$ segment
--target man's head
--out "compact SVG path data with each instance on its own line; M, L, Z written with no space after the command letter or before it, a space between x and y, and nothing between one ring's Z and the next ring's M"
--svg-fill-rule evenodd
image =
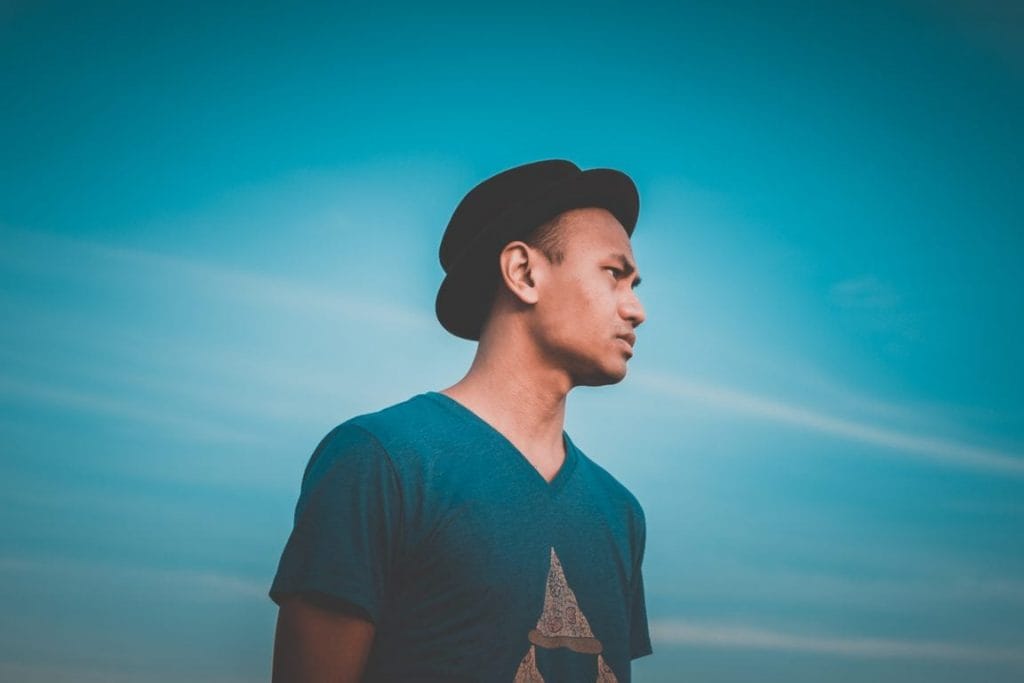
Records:
M563 160L546 160L511 168L485 180L468 192L456 208L445 231L439 250L440 261L446 275L437 294L436 309L438 319L446 330L461 338L478 340L489 313L498 279L497 260L499 254L508 242L526 239L542 225L534 239L544 250L557 245L547 241L560 239L559 222L551 223L560 215L579 208L604 208L617 220L627 236L632 235L639 211L639 197L633 181L621 171L602 168L583 170L571 162Z
M645 320L644 310L634 290L640 281L628 234L618 219L604 208L586 207L565 211L541 226L525 239L512 241L505 245L498 256L498 282L489 316L484 325L481 343L487 343L493 335L520 334L547 366L567 372L572 385L602 385L621 381L636 338L634 330Z

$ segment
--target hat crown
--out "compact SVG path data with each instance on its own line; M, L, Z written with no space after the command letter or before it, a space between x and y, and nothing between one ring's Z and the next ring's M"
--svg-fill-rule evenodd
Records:
M581 169L570 161L556 159L535 162L509 169L485 180L469 191L455 209L443 236L439 252L441 266L448 273L466 248L485 227L513 207L542 193L551 186L567 178L581 173ZM528 230L537 226L522 226Z

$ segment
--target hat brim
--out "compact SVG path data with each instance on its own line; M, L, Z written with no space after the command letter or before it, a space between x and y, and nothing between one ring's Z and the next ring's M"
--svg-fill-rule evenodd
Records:
M496 260L501 248L509 242L526 237L533 229L561 213L578 208L605 208L620 222L628 235L632 236L639 214L639 197L635 184L625 173L611 169L590 169L552 186L539 197L518 205L481 230L480 236L451 269L441 284L436 299L436 314L443 327L452 334L468 340L478 340L498 283L498 264Z

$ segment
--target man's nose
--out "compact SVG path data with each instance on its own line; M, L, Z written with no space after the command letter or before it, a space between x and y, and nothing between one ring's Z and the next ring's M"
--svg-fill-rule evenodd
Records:
M623 301L620 306L620 315L625 319L631 322L634 328L643 323L646 319L646 315L643 307L635 291L631 290L629 294Z

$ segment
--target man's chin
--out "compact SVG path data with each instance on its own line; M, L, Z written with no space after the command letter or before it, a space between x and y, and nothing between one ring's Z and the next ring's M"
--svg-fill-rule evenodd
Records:
M592 372L581 378L575 383L579 386L605 386L619 383L626 377L627 369L625 363L619 368L604 368L599 371Z

